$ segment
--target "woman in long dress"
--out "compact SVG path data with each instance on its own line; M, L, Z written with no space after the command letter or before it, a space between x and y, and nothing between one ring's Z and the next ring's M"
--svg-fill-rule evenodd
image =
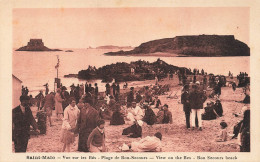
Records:
M70 152L70 146L75 140L75 135L76 127L79 116L80 111L76 105L76 99L74 98L70 98L69 101L70 104L65 108L64 113L64 117L62 127L62 131L61 142L64 143L62 151L63 152L67 149L68 152Z
M55 95L55 109L57 117L58 120L62 118L63 111L62 104L63 100L61 96L61 88L60 90L58 87L57 92Z

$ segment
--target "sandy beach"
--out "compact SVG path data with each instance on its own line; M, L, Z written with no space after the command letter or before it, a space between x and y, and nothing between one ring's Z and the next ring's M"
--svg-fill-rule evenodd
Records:
M150 136L159 131L163 134L162 143L163 152L239 152L238 140L236 139L231 140L233 132L233 126L240 120L232 114L235 113L239 113L244 104L242 103L234 102L243 100L244 96L242 88L238 88L234 93L231 87L222 87L222 93L220 98L223 108L224 114L225 115L215 120L208 120L210 121L203 120L202 124L203 126L203 131L186 129L185 120L185 116L183 110L183 106L180 102L181 96L181 87L178 83L178 79L175 75L174 80L165 79L158 84L170 84L171 86L168 95L159 96L159 98L163 104L168 104L173 116L173 124L157 124L150 127L145 124L142 126L143 132L143 137ZM60 141L62 121L57 121L53 111L53 120L54 126L50 127L47 123L47 131L46 135L31 136L28 145L27 152L60 152L62 148L62 144ZM121 135L123 129L130 125L110 126L107 120L105 126L106 140L106 145L109 152L120 152L119 148L122 144L140 140L140 138L130 138ZM228 130L229 138L227 142L215 142L216 137L220 132L220 128L219 124L223 119L228 125L227 132ZM154 80L150 81L133 82L128 85L136 85L136 87L141 87L144 85L154 84ZM78 142L78 136L71 148L71 152L77 152ZM166 97L172 93L172 97L176 93L178 99L171 99ZM37 107L32 107L33 114L36 115ZM153 109L156 114L159 109Z

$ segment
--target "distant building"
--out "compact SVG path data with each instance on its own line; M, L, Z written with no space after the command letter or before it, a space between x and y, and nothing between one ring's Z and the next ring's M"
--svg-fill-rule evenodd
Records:
M30 39L30 40L27 45L28 46L44 46L44 44L42 40L43 39Z
M12 108L14 108L20 104L20 96L22 95L21 91L22 87L22 81L18 78L16 76L12 75Z

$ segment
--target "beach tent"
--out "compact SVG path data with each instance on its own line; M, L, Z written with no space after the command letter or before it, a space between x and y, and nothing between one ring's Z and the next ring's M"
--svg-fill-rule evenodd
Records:
M14 108L20 104L20 101L19 101L21 94L22 85L22 81L14 75L12 73L12 108Z

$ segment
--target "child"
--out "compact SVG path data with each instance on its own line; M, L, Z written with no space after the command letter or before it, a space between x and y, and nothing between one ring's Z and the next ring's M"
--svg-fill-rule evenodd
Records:
M88 138L87 143L87 147L88 147L90 152L104 152L106 151L105 142L105 130L104 132L105 121L103 120L98 120L97 122L97 126L91 133Z
M223 121L220 123L220 124L222 131L220 135L216 140L216 142L223 142L227 141L227 132L226 127L227 129L227 123Z

